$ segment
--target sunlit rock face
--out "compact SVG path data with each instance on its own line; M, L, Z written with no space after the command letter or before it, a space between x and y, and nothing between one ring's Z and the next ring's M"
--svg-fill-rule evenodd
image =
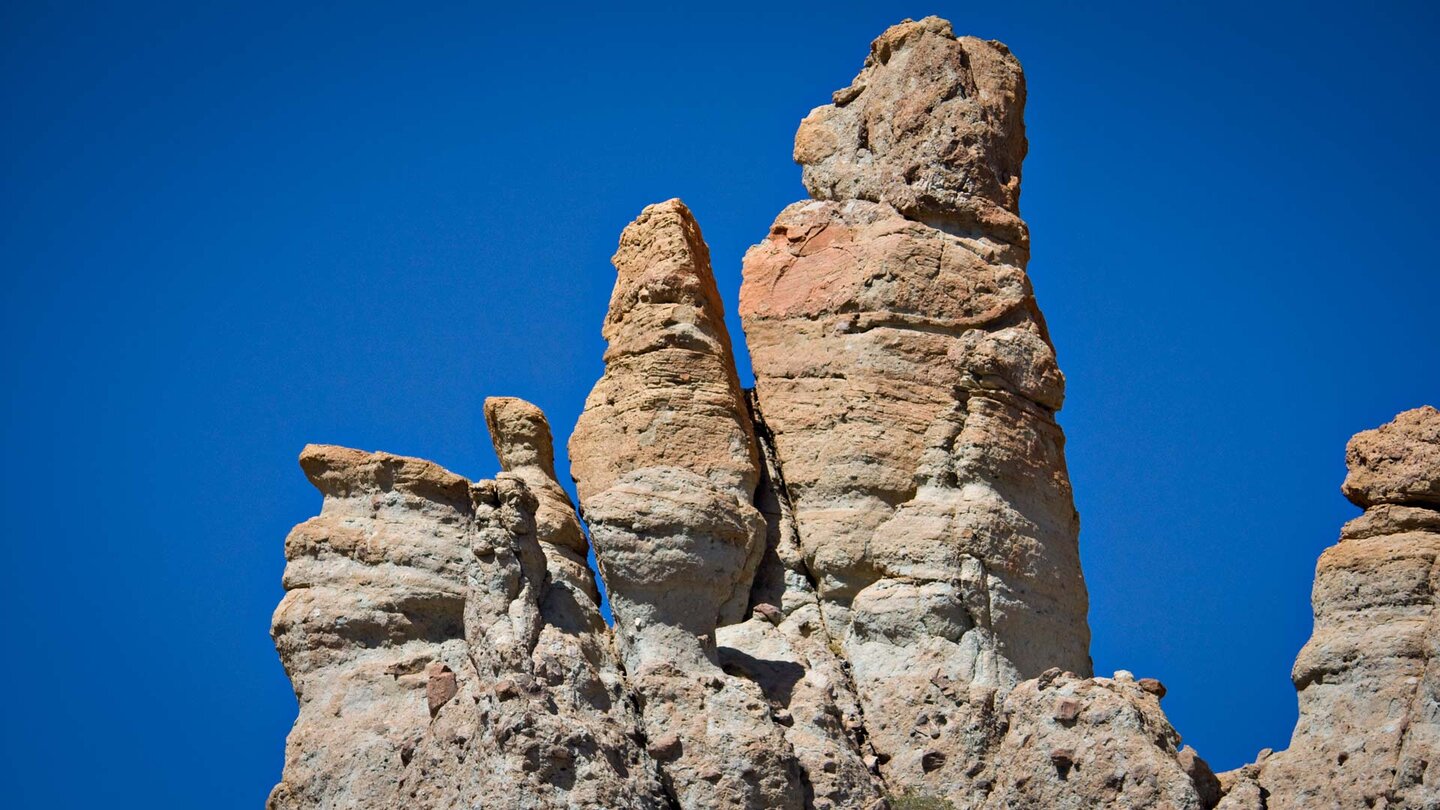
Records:
M301 453L301 467L324 496L321 514L295 527L286 542L285 596L274 615L272 633L301 708L288 740L284 776L269 798L270 808L664 807L664 794L644 749L608 631L591 601L584 617L573 600L552 598L565 584L550 577L536 528L538 500L521 477L508 473L475 484L428 461L314 444Z
M1018 210L1025 88L1019 63L1001 44L954 36L948 23L932 18L894 27L877 39L859 76L801 123L794 150L813 198L782 210L766 239L746 253L739 308L756 376L756 388L794 513L800 551L815 582L826 624L850 663L864 715L887 782L945 795L972 792L974 765L991 744L982 733L993 698L1051 667L1089 675L1088 599L1078 557L1078 520L1065 467L1064 437L1053 416L1063 402L1064 381L1026 274L1028 240ZM959 686L964 697L950 697L933 684L939 676Z
M1165 717L1158 680L1091 673L1087 601L1059 412L1066 384L1028 277L1028 232L1019 210L1025 83L1018 61L1003 44L954 35L949 23L932 17L884 31L855 80L802 120L793 150L811 198L787 206L744 259L739 308L756 384L743 390L709 253L695 215L677 199L650 205L619 236L603 366L567 446L580 510L558 480L551 427L540 409L516 397L487 398L482 409L501 472L475 483L427 461L329 446L307 446L300 464L324 503L286 539L285 590L271 630L301 707L269 808L662 808L671 809L1153 808L1157 810L1440 807L1440 687L1436 599L1440 577L1440 412L1420 407L1350 441L1344 493L1365 510L1319 560L1314 589L1315 631L1293 669L1301 711L1290 749L1217 776ZM614 626L602 619L597 573L608 590Z
M1274 810L1293 808L1440 808L1440 496L1440 412L1429 406L1404 412L1383 427L1358 433L1348 444L1344 494L1367 511L1344 526L1338 543L1323 552L1317 565L1312 600L1315 620L1313 634L1297 658L1292 675L1298 693L1300 714L1289 748L1250 767L1247 777L1268 793L1264 807Z

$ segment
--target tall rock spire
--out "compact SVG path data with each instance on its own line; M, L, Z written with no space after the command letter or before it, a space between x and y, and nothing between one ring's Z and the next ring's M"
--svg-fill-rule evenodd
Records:
M670 793L681 807L801 807L803 795L798 766L763 693L753 682L727 674L719 666L715 637L717 627L745 617L752 581L764 549L765 521L753 504L760 473L753 429L739 386L721 304L698 225L680 200L648 206L623 233L613 262L618 275L603 333L609 343L605 372L592 391L570 441L571 466L610 598L628 681L639 697L650 748Z
M794 151L814 200L782 210L766 240L746 253L740 308L761 402L798 529L798 543L818 589L828 626L851 663L865 716L889 719L868 729L888 781L959 796L972 780L966 773L983 754L975 748L976 688L1000 694L1051 667L1089 675L1087 598L1078 555L1078 523L1064 461L1064 437L1053 417L1063 400L1063 379L1025 272L1029 245L1018 210L1024 83L1019 64L1001 44L953 35L947 22L932 18L893 27L876 40L858 78L801 123ZM936 677L961 685L959 700L937 693ZM936 732L927 747L913 744L916 727Z

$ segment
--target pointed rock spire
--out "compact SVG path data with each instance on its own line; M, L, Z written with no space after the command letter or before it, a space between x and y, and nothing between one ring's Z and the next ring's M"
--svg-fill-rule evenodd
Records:
M753 429L744 405L721 301L710 266L709 253L693 215L679 199L647 206L623 232L613 262L618 275L602 332L608 343L605 372L590 394L569 445L572 472L582 501L608 488L624 474L646 467L673 467L698 474L747 504L752 501L759 476Z
M652 752L680 807L800 808L804 794L793 754L760 689L753 681L726 674L718 665L716 627L746 618L752 581L764 549L765 521L753 504L760 477L755 438L740 386L706 247L694 218L679 200L649 206L623 233L614 260L617 278L603 332L609 344L604 374L592 390L569 444L571 467L614 613L617 638L631 686L639 694Z

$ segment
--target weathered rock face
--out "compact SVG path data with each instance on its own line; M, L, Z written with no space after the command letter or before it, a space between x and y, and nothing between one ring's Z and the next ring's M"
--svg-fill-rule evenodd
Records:
M1368 508L1383 504L1397 504L1440 509L1440 415L1434 407L1426 406L1399 414L1390 424L1357 434L1347 445L1348 474L1342 488L1346 496L1358 506Z
M599 610L599 593L586 558L588 543L573 504L555 477L553 439L548 422L539 408L523 400L506 397L492 397L485 401L484 410L494 449L504 471L521 480L536 499L535 535L546 562L548 581L543 598L543 609L550 624L575 634L580 639L609 638Z
M862 200L887 203L909 218L999 234L1009 241L1024 243L1026 230L1018 215L1021 165L1027 148L1023 124L1025 85L1019 63L1002 43L955 36L949 22L933 17L892 27L873 43L863 69L849 87L835 92L832 105L815 109L801 124L793 156L803 167L803 180L813 199L837 201Z
M286 596L274 616L273 636L302 708L288 741L284 778L270 795L270 808L664 807L664 796L646 752L638 745L638 728L598 612L591 632L557 627L546 617L547 564L535 534L536 500L522 479L508 475L474 484L427 461L326 446L311 446L301 455L302 468L325 497L321 515L298 525L287 540Z
M1405 412L1383 427L1355 435L1347 449L1348 474L1343 489L1349 499L1368 510L1344 527L1338 544L1324 551L1317 566L1313 597L1314 633L1298 657L1292 675L1299 694L1300 716L1289 748L1257 764L1255 780L1268 794L1266 807L1275 810L1289 808L1440 807L1440 507L1440 411L1427 407Z
M602 332L608 343L605 372L590 394L569 445L571 468L582 502L613 485L618 478L637 469L656 466L702 471L715 487L749 503L759 480L752 425L744 406L721 300L710 267L709 252L694 218L681 201L674 199L647 207L623 232L613 262L618 275Z
M427 461L312 445L301 454L301 467L326 497L322 514L297 526L286 540L285 596L274 615L272 634L300 704L300 715L288 740L284 780L271 792L271 808L328 807L381 807L395 800L412 752L429 727L426 665L436 661L455 671L467 669L464 618L470 534L479 532L469 482ZM492 512L487 530L500 530L498 514Z
M1016 212L1025 142L1022 119L1024 84L1018 63L1002 45L952 36L948 24L933 18L894 27L876 41L862 74L801 124L795 150L814 200L782 210L765 241L746 254L740 311L762 401L798 529L798 545L818 587L823 615L850 662L863 709L884 776L891 785L947 795L970 792L989 717L978 705L1051 667L1089 674L1087 598L1078 556L1078 525L1054 413L1062 404L1064 383L1026 275L1027 238ZM948 697L933 684L937 676L957 682L964 698ZM989 691L978 703L967 691L971 685Z
M765 542L765 521L753 504L760 476L753 429L738 382L722 308L698 225L678 199L648 207L624 232L615 260L617 280L604 331L608 344L605 373L592 392L570 442L572 469L610 597L627 675L641 705L646 734L668 790L683 807L802 807L803 793L798 766L763 691L752 681L727 675L719 666L715 641L716 627L742 619Z
M270 808L817 808L1153 808L1157 810L1440 807L1440 412L1423 407L1350 441L1345 493L1365 510L1319 560L1314 593L1315 631L1293 669L1302 713L1290 749L1217 777L1165 718L1154 679L1092 677L1077 523L1057 420L1065 384L1027 275L1028 235L1018 209L1025 87L1019 64L1002 44L953 35L948 23L934 18L894 26L877 39L859 77L801 123L794 151L813 199L788 206L745 259L740 308L757 387L742 391L708 252L693 215L678 199L650 206L622 233L605 335L605 367L568 444L584 522L556 477L550 428L539 408L516 398L489 398L483 407L502 473L474 484L427 461L323 446L306 447L301 468L326 497L320 515L297 526L286 543L285 594L272 633L301 706ZM587 554L592 543L616 622L606 627Z
M1084 679L1053 671L1017 686L1004 700L1002 712L1006 730L994 754L994 773L988 796L973 796L972 805L990 808L1036 807L1080 810L1091 807L1200 809L1214 806L1219 797L1218 780L1192 750L1179 748L1180 735L1174 730L1159 707L1163 689L1155 681L1136 681L1120 672L1117 679L1099 678Z

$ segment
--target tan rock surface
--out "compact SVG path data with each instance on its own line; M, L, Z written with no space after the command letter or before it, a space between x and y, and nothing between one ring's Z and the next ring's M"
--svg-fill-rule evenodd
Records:
M1022 119L1026 85L1019 63L1002 43L954 35L949 21L931 17L894 26L875 40L862 70L849 87L835 92L832 104L813 110L801 124L795 143L794 159L803 166L805 186L816 200L865 200L888 203L910 218L988 232L1019 244L1026 241L1025 225L1018 215L1020 167L1027 148Z
M1082 810L1097 807L1199 810L1213 806L1218 799L1218 783L1206 764L1192 750L1180 748L1180 737L1160 709L1159 698L1132 680L1101 678L1082 679L1068 673L1051 673L1020 684L1005 697L1001 714L1006 732L994 752L989 795L963 805L998 809L1024 807Z
M799 808L805 804L800 768L761 688L751 680L727 674L718 664L716 629L745 618L754 574L765 549L765 521L753 504L760 476L753 429L741 393L706 248L692 215L677 199L649 207L624 231L614 262L618 277L603 332L608 342L605 372L591 393L570 442L572 470L610 598L628 680L640 704L647 738L668 791L680 808Z
M695 219L681 201L674 199L649 206L623 232L613 261L618 275L602 333L608 343L605 374L590 393L569 445L571 468L582 501L608 488L624 474L644 467L670 467L699 471L713 483L749 504L758 481L753 432L744 405L720 298L710 267L709 253Z
M1440 510L1429 508L1440 477L1440 413L1427 406L1402 413L1385 426L1357 434L1348 444L1345 492L1356 504L1369 507L1364 515L1346 524L1340 543L1324 551L1318 563L1312 600L1315 614L1314 634L1298 655L1292 676L1299 694L1300 714L1289 748L1259 763L1257 782L1269 793L1266 806L1271 810L1294 808L1440 807Z
M599 595L587 560L588 544L578 516L567 494L555 477L553 441L548 421L538 407L521 399L505 397L491 397L484 402L484 412L496 454L504 471L522 480L537 500L535 519L536 535L546 561L549 580L543 599L547 621L559 628L609 639L599 609Z
M274 614L272 634L299 703L299 716L287 742L284 778L269 797L271 808L381 807L394 798L406 766L402 756L429 728L424 667L437 661L459 670L467 665L464 620L469 523L473 518L468 481L426 461L312 444L301 454L301 468L326 498L322 514L295 527L286 540L285 596Z
M1440 508L1440 410L1426 406L1399 414L1393 421L1379 428L1359 433L1348 442L1346 454L1349 472L1342 489L1347 497L1359 506L1368 507L1384 503L1413 505Z
M947 24L934 18L896 26L880 37L855 84L801 123L795 153L815 202L799 202L781 211L767 239L746 254L740 310L764 411L791 504L803 563L817 584L824 625L847 659L880 771L891 790L919 790L953 799L984 792L972 767L990 745L994 701L1021 680L1053 667L1089 674L1087 599L1078 556L1078 525L1054 412L1062 404L1064 383L1025 271L1029 253L1018 206L1024 91L1018 64L1001 45L953 37Z
M285 597L276 611L272 631L301 708L287 743L285 772L269 799L270 808L449 808L459 806L533 808L664 807L664 796L647 754L634 742L639 731L603 628L587 636L557 629L546 620L542 604L546 564L535 535L536 500L518 477L472 483L432 463L388 454L312 445L301 455L302 468L326 498L320 515L297 526L286 541Z
M1345 494L1364 508L1317 564L1314 633L1293 668L1301 714L1289 749L1217 777L1164 717L1159 680L1090 677L1088 607L1060 426L1065 383L1026 273L1029 240L1018 210L1025 88L1018 63L1002 44L953 35L948 23L931 17L885 31L855 82L802 122L794 149L813 199L788 206L745 259L740 311L756 372L756 390L742 392L706 247L693 216L677 199L646 208L619 240L616 283L604 325L605 364L568 446L590 538L555 473L551 429L539 409L521 399L489 398L484 413L503 473L475 484L428 461L326 446L307 446L300 464L325 497L320 515L297 525L286 542L285 590L271 630L300 705L272 810L323 808L683 808L1122 808L1255 810L1440 807L1440 412L1420 407L1350 441ZM616 622L605 627L586 556L592 542Z

